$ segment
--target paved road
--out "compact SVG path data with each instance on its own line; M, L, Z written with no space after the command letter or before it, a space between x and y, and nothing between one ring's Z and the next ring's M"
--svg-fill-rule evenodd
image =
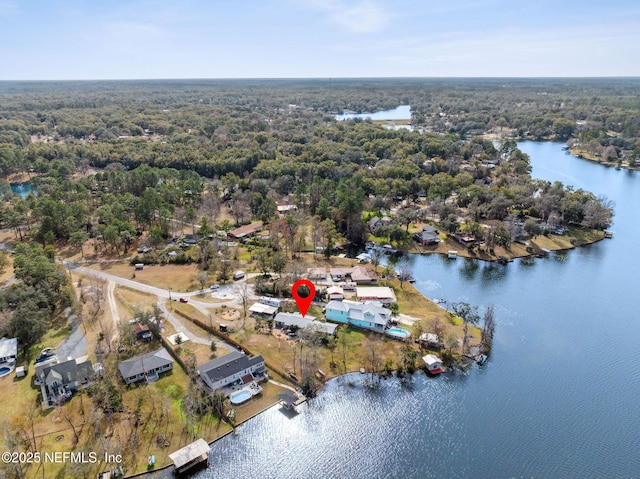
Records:
M71 333L61 342L56 351L60 362L64 361L68 358L75 358L86 355L88 343L84 333L79 325L77 320L68 307L65 311L69 319L72 329Z
M107 290L107 295L109 306L111 310L111 314L114 325L114 332L112 336L111 341L118 339L119 335L120 318L114 294L115 287L115 283L109 280Z
M155 287L100 271L80 266L72 262L65 262L65 266L74 271L83 275L101 279L108 281L109 286L108 291L109 303L112 311L117 316L117 310L113 293L113 288L117 285L122 285L141 292L157 296L158 298L158 305L167 319L177 331L181 331L188 337L190 341L200 344L210 345L211 341L210 337L199 336L189 331L184 325L167 307L165 300L169 299L169 291L167 290ZM237 306L241 299L235 296L228 301L221 303L210 303L197 301L190 298L190 302L194 307L207 316L210 314L209 308L218 307L222 305L233 306ZM193 296L202 292L183 293L172 291L172 299L181 296ZM236 349L227 343L217 341L215 346L231 351ZM119 318L114 317L114 322L119 321Z

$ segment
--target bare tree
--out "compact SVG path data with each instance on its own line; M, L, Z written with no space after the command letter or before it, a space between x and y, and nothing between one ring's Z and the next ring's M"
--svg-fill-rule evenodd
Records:
M382 369L382 360L380 348L380 340L378 336L369 335L366 347L366 357L365 361L369 374L369 380L367 385L372 388L378 388L381 380L380 376L380 372Z
M479 322L480 318L477 312L477 306L472 306L465 302L452 303L452 309L456 316L460 317L464 323L464 328L463 326L464 333L462 349L462 354L464 355L467 349L468 341L468 325L475 325Z
M490 304L487 308L483 317L483 328L481 334L481 340L483 347L484 353L489 353L492 348L493 340L495 329L495 323L494 306Z
M207 271L198 271L197 276L196 274L197 280L201 286L201 291L204 290L205 285L208 279L208 275Z
M404 281L409 281L413 279L413 275L411 266L409 262L406 258L402 258L396 265L397 277L400 282L400 286L402 290Z
M384 255L384 251L380 248L378 247L374 247L369 251L370 261L374 268L374 270L377 274L377 267L379 266Z
M250 291L248 282L245 280L240 283L236 284L236 291L240 297L242 305L243 313L242 328L244 329L247 315L247 304L249 300L250 296Z

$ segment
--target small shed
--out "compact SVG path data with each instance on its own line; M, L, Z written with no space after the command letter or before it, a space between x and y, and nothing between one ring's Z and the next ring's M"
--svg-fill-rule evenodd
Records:
M16 377L21 378L26 376L26 371L24 366L17 366L15 372Z
M442 373L444 370L442 367L442 361L436 356L432 354L428 354L422 358L426 366L429 373L435 375Z
M201 438L170 454L169 457L173 462L177 472L181 473L196 466L208 461L208 455L210 448L206 441Z
M135 266L135 270L143 270L144 266L144 264L142 263L136 263Z
M343 300L344 298L344 289L338 286L331 286L327 288L327 296L329 300Z

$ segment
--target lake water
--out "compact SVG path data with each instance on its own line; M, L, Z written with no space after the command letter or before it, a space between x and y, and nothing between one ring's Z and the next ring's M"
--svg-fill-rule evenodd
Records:
M640 321L638 316L640 268L633 254L640 230L640 174L593 164L565 154L562 143L522 142L518 146L532 157L533 177L559 181L609 196L617 202L613 239L528 263L518 260L506 266L434 256L412 256L417 287L428 297L473 303L480 306L495 305L498 323L493 354L482 370L474 366L468 373L448 373L432 379L418 374L409 388L394 380L384 381L381 389L375 392L361 385L362 376L357 374L331 381L319 396L301 408L298 416L288 416L276 406L245 424L239 436L228 436L212 445L211 468L198 474L197 478L488 478L639 478L640 472Z
M374 113L363 113L359 114L355 113L348 113L335 115L335 119L339 121L351 120L356 118L363 119L370 119L374 121L391 120L411 120L411 112L410 105L401 105L394 109L388 110L378 111Z
M37 193L31 182L25 182L23 183L11 183L10 186L12 192L18 195L22 198L27 198L31 193L36 194Z

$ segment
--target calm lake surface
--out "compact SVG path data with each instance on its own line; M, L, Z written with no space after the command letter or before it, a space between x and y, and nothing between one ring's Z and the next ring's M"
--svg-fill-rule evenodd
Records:
M33 186L31 182L26 182L22 183L12 183L10 186L12 192L18 195L22 198L27 198L31 193L36 194L38 193Z
M378 111L374 113L363 113L359 114L355 113L348 113L335 115L335 119L339 121L343 121L356 118L365 119L370 119L375 121L388 120L411 120L411 114L410 105L401 105L394 109Z
M474 367L467 374L449 373L433 379L417 374L410 388L394 380L385 381L381 389L375 392L361 386L362 376L357 374L331 381L323 392L291 418L276 406L245 424L238 436L228 436L212 446L210 469L199 473L198 478L550 478L640 478L640 321L639 314L640 262L633 254L640 235L640 174L608 168L566 155L560 143L522 142L518 146L532 157L534 177L558 181L605 195L617 202L613 239L527 263L518 260L506 266L432 256L413 256L416 285L427 297L472 303L480 306L495 305L498 324L493 355L482 369Z

